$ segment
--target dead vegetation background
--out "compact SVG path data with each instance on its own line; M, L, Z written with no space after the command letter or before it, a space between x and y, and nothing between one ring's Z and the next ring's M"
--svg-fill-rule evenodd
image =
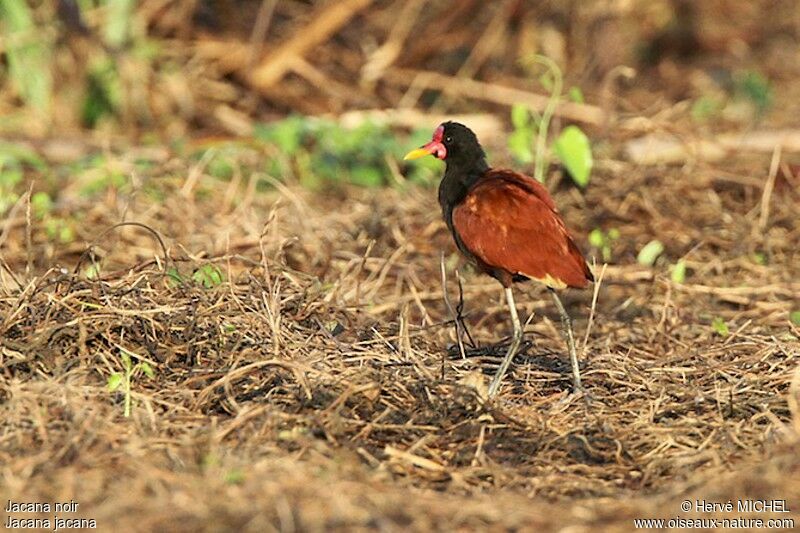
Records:
M95 518L101 530L244 530L414 529L631 530L634 518L713 515L680 512L682 499L724 502L745 498L785 499L791 514L751 516L799 519L800 328L789 315L800 307L797 140L798 11L794 2L538 2L272 2L140 2L133 28L163 46L156 59L138 63L131 49L103 46L96 32L103 10L81 12L36 3L57 55L52 72L59 85L48 113L25 106L7 79L0 96L6 140L36 151L58 171L26 167L19 200L6 211L0 234L0 501L79 501L78 517ZM227 181L211 175L207 158L190 158L166 142L183 135L201 147L251 133L255 124L290 113L343 115L343 121L378 115L397 128L436 126L439 114L472 113L499 162L504 162L507 107L521 99L535 107L539 93L518 58L538 51L557 60L569 85L581 86L587 104L561 107L559 125L577 121L589 129L597 157L592 183L580 192L553 165L547 181L563 214L587 253L586 235L594 228L619 228L589 329L590 292L566 295L582 344L585 384L595 400L590 409L567 398L571 380L556 317L538 287L524 287L519 309L530 321L524 347L496 402L482 400L480 375L493 373L509 328L499 286L462 265L466 321L485 353L464 360L453 349L453 325L443 302L439 271L440 249L450 268L458 264L431 189L403 182L397 154L387 154L399 185L379 190L340 186L314 192L290 179L265 190L263 171L237 174ZM87 54L115 56L123 83L121 105L87 132L70 100L82 92ZM723 80L757 67L770 79L773 106L760 116L730 105L707 121L692 120L690 101L726 90ZM71 162L98 153L127 179L87 198L70 175ZM74 239L56 239L27 199L41 187L58 188L52 215L73 221ZM107 390L108 376L122 370L122 352L151 365L154 377L136 374L132 384L132 417L123 417L124 393ZM244 169L267 164L274 152L248 146L237 155ZM637 265L636 252L656 238L666 249L653 267ZM672 282L669 268L682 257L689 269L684 283ZM222 274L209 288L191 278L198 270Z

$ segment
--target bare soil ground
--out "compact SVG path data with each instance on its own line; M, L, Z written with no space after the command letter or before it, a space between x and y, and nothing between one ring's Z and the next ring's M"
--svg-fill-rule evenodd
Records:
M520 286L517 300L524 317L535 314L526 330L526 344L494 402L482 400L478 377L494 372L510 329L499 285L462 265L466 320L475 339L488 350L463 360L453 349L453 327L441 297L439 249L451 268L457 263L432 190L408 186L390 190L347 189L310 193L293 186L257 192L245 178L227 183L205 175L200 165L168 156L123 193L111 188L100 201L84 201L67 186L61 193L55 212L79 219L77 244L55 245L21 201L2 229L5 265L0 276L0 488L3 502L52 502L73 499L81 505L73 517L94 518L101 530L135 531L409 529L631 530L634 518L739 516L800 519L799 329L788 318L798 303L800 220L795 176L777 177L765 226L760 225L763 191L771 157L748 154L719 164L643 169L621 161L603 161L584 195L564 183L551 184L565 218L587 252L586 235L593 227L618 227L622 233L602 281L585 345L592 291L566 294L579 339L585 384L594 400L590 407L570 396L569 366L555 311L545 293L534 285ZM681 500L733 501L744 498L785 499L791 514L681 512ZM123 418L124 393L107 391L107 376L120 370L123 350L152 365L155 376L135 375L132 385L132 417ZM636 265L635 254L650 239L661 239L667 250L652 269ZM210 289L188 281L193 271L210 262L220 268L225 281ZM689 270L684 284L670 282L669 265L685 256ZM100 233L122 220L139 222L163 234L163 247L145 227L127 226ZM99 279L85 276L93 260L102 266ZM727 336L711 327L715 317L725 321ZM122 168L134 154L117 154ZM451 273L449 288L454 299L458 291ZM95 241L95 255L83 253Z

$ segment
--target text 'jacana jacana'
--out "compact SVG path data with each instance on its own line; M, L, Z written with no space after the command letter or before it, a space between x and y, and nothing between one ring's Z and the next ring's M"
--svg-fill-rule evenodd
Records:
M533 178L511 170L490 168L483 150L474 133L461 123L445 122L435 130L431 142L406 154L405 160L431 155L445 161L446 169L439 187L438 195L444 218L460 251L483 272L497 279L504 287L513 325L512 343L489 387L489 397L495 394L521 342L522 329L513 299L512 283L532 279L542 282L549 288L561 317L570 355L575 391L582 390L581 381L571 321L555 290L569 287L584 288L594 279L585 259L571 237L546 188Z

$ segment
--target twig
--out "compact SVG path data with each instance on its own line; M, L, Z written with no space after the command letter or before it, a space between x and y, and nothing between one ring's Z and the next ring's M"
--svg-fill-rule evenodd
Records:
M593 324L599 293L606 270L607 265L605 262L594 284L592 302L586 330L582 348L582 358L585 358L587 349L588 341Z
M431 460L387 445L384 450L384 453L391 458L400 459L418 467L428 470L440 472L445 472L446 468L442 465Z
M275 52L269 55L257 66L249 77L250 84L255 88L261 91L268 91L283 77L290 68L295 57L302 56L312 48L325 41L360 11L371 4L373 0L340 0L342 1L328 3L313 16L313 21L306 27L297 29L289 40L281 45Z
M361 294L361 272L362 272L367 259L376 241L373 238L369 243L364 253L355 273L356 284L355 293L355 306L358 307L360 306Z
M33 183L31 183L26 195L26 231L25 235L26 241L26 280L30 280L30 277L33 270L33 259L32 236L32 225L31 202Z
M498 45L501 39L507 35L507 29L508 21L513 12L510 0L506 0L497 4L496 12L486 28L457 72L456 77L469 79L474 77L486 60L498 52ZM434 110L441 110L444 100L441 96L430 106Z
M524 104L535 111L542 112L548 107L550 97L515 88L490 83L444 75L436 72L399 68L392 68L386 78L393 84L404 86L408 86L419 76L421 85L431 89L439 90L449 95L465 97L507 106L512 106L516 104ZM607 119L606 113L600 108L596 106L571 102L562 102L556 107L554 115L571 120L596 125L602 125Z
M164 263L163 267L165 272L169 261L169 256L167 248L161 236L156 230L145 224L137 222L130 221L118 223L101 232L83 252L79 258L73 270L74 275L78 273L81 265L88 255L92 253L94 248L100 241L105 236L112 231L122 227L129 226L138 227L146 230L156 239L160 246L164 257Z
M756 131L743 134L722 134L710 139L683 139L674 135L655 133L636 138L627 142L624 149L627 159L639 165L677 164L692 159L698 159L706 161L721 161L731 153L744 151L774 153L776 146L780 146L782 152L795 153L800 152L800 129L784 129L771 131ZM621 129L626 129L625 125L621 125Z
M780 166L781 154L781 145L777 144L774 149L770 166L768 178L765 185L761 199L761 205L759 223L759 231L763 234L766 229L768 221L770 208L770 202L775 183L776 177Z
M371 54L361 69L361 82L373 83L381 78L388 67L392 65L399 56L403 48L403 45L423 6L427 0L411 0L400 3L404 4L400 13L397 18L398 22L393 27L385 43Z
M262 47L269 29L277 0L263 0L258 11L251 35L250 40L250 55L247 62L248 69L252 67L257 59L261 54Z

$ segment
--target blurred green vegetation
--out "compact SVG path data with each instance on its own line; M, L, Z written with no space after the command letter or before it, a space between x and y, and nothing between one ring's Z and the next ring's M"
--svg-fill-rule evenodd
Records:
M759 121L773 106L774 100L774 90L770 81L764 74L755 70L738 70L729 74L723 82L721 90L711 91L698 97L693 103L691 109L691 117L698 122L706 122L722 118L743 122Z
M400 136L388 127L365 122L355 128L347 128L332 120L308 118L294 115L283 120L257 126L254 133L255 139L273 146L279 155L267 162L266 170L270 175L282 179L292 174L296 175L302 184L312 188L333 184L346 183L368 187L378 187L392 184L392 170L389 166L388 158L399 159L405 152L426 142L431 135L428 129L418 129L409 136ZM409 163L407 172L403 174L412 183L432 184L443 164L434 158L423 158Z
M8 68L8 75L14 83L21 98L32 108L45 115L49 116L53 89L53 82L50 67L52 52L50 44L35 25L33 14L26 1L19 0L5 0L0 3L0 25L5 43L5 52Z
M257 184L261 188L271 188L275 182L298 182L312 190L349 185L365 187L404 186L411 184L428 187L437 183L443 164L435 158L425 158L397 166L403 153L426 142L430 136L428 128L402 134L385 126L366 122L354 128L345 128L335 121L291 115L285 119L258 125L252 138L234 138L209 141L198 148L187 148L186 142L174 144L173 150L194 164L202 166L201 172L212 178L226 181L238 176L262 175ZM36 184L31 199L32 214L46 226L48 234L55 240L68 242L74 239L73 221L58 218L57 197L67 189L74 196L85 199L96 198L110 190L126 194L133 192L132 174L145 178L153 173L156 163L146 158L121 161L113 153L92 151L69 163L52 164L22 144L0 143L0 215L4 215L25 195L30 183ZM143 179L140 186L143 192L158 201L164 200L167 192L153 180ZM205 194L205 188L199 187L196 194ZM63 180L67 175L69 179L66 188Z

